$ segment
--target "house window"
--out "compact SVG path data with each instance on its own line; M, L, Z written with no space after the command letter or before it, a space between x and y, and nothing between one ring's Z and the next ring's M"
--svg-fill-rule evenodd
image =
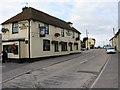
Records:
M58 46L58 42L57 40L54 44L54 48L55 52L58 52L59 51Z
M89 42L89 45L91 45L91 42Z
M67 42L63 42L65 43L61 44L61 47L62 51L67 51Z
M50 40L43 40L43 51L50 51Z
M18 22L16 22L12 24L12 34L18 33Z
M73 31L72 35L73 39L75 37L75 33Z
M45 34L49 34L49 25L48 24L44 24L44 26L46 29Z
M41 26L40 29L40 37L45 37L46 29L44 26Z
M61 37L64 37L64 29L61 29Z
M8 52L6 53L12 53L17 55L18 53L18 45L3 45L3 50L6 51Z

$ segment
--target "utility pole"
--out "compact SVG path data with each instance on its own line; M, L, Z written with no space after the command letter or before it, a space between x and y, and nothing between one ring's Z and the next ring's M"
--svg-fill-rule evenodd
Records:
M116 43L116 39L114 39L114 45L115 43L114 47L116 51L116 45L117 47ZM113 33L115 37L115 29L113 27Z
M89 34L86 28L86 32L87 42L87 51L88 49L88 34Z
M113 27L113 33L115 36L115 29Z

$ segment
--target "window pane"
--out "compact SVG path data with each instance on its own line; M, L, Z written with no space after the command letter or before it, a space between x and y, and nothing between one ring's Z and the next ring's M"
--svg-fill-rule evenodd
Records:
M43 40L43 51L50 51L50 40Z
M64 37L64 29L61 29L61 37Z
M44 24L44 25L46 28L46 34L49 34L49 25L48 24Z
M58 49L58 42L57 40L54 44L55 52L56 52L60 51Z
M14 33L18 33L18 23L13 23L12 30L13 35Z
M6 52L8 53L18 54L18 45L4 45L3 48L4 51L8 51Z
M72 36L74 39L75 35L75 34L74 31Z
M65 43L61 44L61 47L62 51L67 51L67 42L63 42Z

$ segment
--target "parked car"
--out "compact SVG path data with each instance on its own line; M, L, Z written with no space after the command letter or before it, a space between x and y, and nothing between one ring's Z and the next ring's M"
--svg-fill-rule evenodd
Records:
M86 51L88 49L84 48L81 48L81 51Z
M112 53L116 53L116 52L115 48L111 47L110 47L106 49L107 54Z

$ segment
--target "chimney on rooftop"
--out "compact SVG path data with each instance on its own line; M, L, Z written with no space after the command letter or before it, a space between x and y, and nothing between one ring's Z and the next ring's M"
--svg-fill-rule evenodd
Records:
M22 12L23 11L27 9L29 8L25 6L25 7L22 8Z
M71 28L73 24L72 22L67 22L67 23Z

